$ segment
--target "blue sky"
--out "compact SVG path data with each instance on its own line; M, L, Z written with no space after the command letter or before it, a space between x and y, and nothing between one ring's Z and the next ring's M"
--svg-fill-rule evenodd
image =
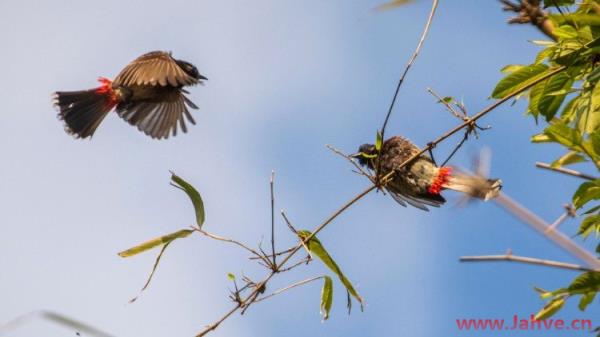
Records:
M105 1L99 2L37 1L1 1L0 10L2 53L0 57L5 80L0 82L4 122L0 123L1 152L0 225L0 323L37 309L51 309L92 324L118 336L190 336L229 310L227 271L259 279L266 273L246 260L245 252L195 235L170 246L151 286L135 304L126 304L142 285L156 255L151 253L124 260L115 254L139 242L191 225L194 216L186 196L168 185L170 169L193 183L204 196L207 214L206 230L254 244L268 239L269 211L268 177L272 169L276 170L277 209L285 209L297 227L310 229L368 184L351 172L349 165L324 147L329 143L349 152L372 139L383 118L398 77L417 42L430 6L425 0L382 14L372 10L379 1L157 1ZM487 336L490 332L459 332L454 323L457 318L511 318L513 314L528 316L544 304L531 289L535 285L550 289L563 286L577 275L573 272L512 264L459 264L460 255L499 254L510 248L517 254L571 262L577 261L490 202L461 209L452 206L458 196L449 192L447 206L428 213L400 207L383 194L371 194L318 235L368 303L365 311L345 315L345 295L337 282L332 318L322 324L318 313L320 285L312 284L256 305L243 316L233 316L213 336ZM399 102L389 125L388 135L403 134L421 146L458 123L424 90L429 86L441 94L462 97L472 114L490 103L489 95L501 75L498 69L509 63L529 63L538 49L526 40L543 38L530 26L507 26L498 2L469 0L458 2L442 1L428 39L399 96ZM98 75L113 78L123 66L146 51L171 50L174 56L194 63L209 80L205 86L192 88L190 97L201 109L193 113L198 123L188 134L164 141L151 140L113 115L108 116L91 141L75 140L65 134L51 105L51 92L95 87ZM467 144L453 160L453 164L468 166L472 155L485 145L493 150L492 175L504 180L504 191L549 221L559 216L579 181L534 169L534 161L550 161L562 153L557 147L529 144L529 137L542 128L523 115L524 103L503 106L481 121L494 127ZM35 321L10 332L7 336L68 336L74 332L45 322ZM326 271L318 262L273 280L271 290ZM598 309L593 306L582 314L573 300L558 316L566 319L598 317ZM292 245L295 241L280 220L277 229L281 247ZM435 150L442 158L459 139L454 137ZM555 332L521 332L523 336L562 335ZM568 221L562 229L574 235L577 221Z

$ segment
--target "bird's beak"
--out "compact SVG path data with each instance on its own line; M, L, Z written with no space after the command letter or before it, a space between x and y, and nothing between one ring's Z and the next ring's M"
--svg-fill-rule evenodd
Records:
M208 80L208 78L200 74L199 75L199 79L202 80Z

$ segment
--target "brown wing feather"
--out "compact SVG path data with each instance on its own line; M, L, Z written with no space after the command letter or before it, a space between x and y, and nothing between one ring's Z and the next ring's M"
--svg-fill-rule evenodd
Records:
M139 57L125 67L118 75L113 82L114 86L150 85L171 86L176 87L197 84L199 81L186 73L177 63L172 57L170 53L161 51L153 51Z
M183 93L177 90L172 92L159 102L138 102L117 107L117 113L130 124L135 126L141 131L153 138L160 139L168 139L170 132L175 136L177 132L177 125L179 123L184 133L188 131L185 125L185 119L193 123L188 107L194 109L198 108L192 104L188 104L189 100L185 97Z

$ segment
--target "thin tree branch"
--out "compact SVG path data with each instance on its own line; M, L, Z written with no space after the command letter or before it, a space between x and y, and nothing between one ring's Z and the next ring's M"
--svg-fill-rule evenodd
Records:
M500 261L504 261L524 263L528 264L541 265L551 267L574 270L583 271L593 271L593 269L580 265L562 262L543 259L528 257L512 255L512 253L508 253L503 255L492 255L470 256L464 256L460 257L460 262L479 262Z
M340 150L328 144L327 143L326 147L333 152L338 155L341 156L347 160L358 170L359 174L360 174L366 177L374 184L376 184L376 181L374 177L363 169L353 158L348 155L347 155Z
M501 193L493 200L498 204L525 223L529 225L537 231L549 239L567 252L581 261L594 270L600 270L600 261L595 256L559 231L549 230L547 229L551 226L538 216L503 193Z
M312 258L310 254L307 257L288 267L279 270L280 273L289 271L301 265L306 264L306 265L310 263L312 260Z
M323 279L323 276L317 276L319 277L315 277L297 282L286 287L279 289L272 293L261 298L257 298L254 302L259 302L267 299L279 294L296 287L301 286L319 279Z
M561 225L568 217L575 217L576 215L576 210L571 204L567 204L563 207L565 207L565 212L559 216L559 218L546 229L546 232L556 230L560 224Z
M536 167L553 171L577 177L583 179L592 181L598 179L596 177L582 173L581 172L566 168L562 167L553 167L549 164L541 162L536 162Z
M204 231L204 230L193 227L193 231L194 230L210 238L220 241L231 243L236 245L246 250L261 260L269 266L271 265L271 262L263 255L259 253L255 250L240 242L235 240L223 237Z
M274 179L275 173L276 172L272 171L270 181L270 185L271 207L271 237L272 259L272 263L274 267L278 264L276 262L275 245L275 231L274 226L275 228L274 205L275 201L274 194Z
M415 61L424 43L430 29L438 4L438 0L433 0L432 6L424 29L416 48L408 62L399 80L397 85L391 102L383 124L380 132L382 140L385 140L385 132L387 125L395 104L400 89L408 72ZM376 172L380 172L380 164L378 164ZM382 154L381 153L381 149L379 149L378 155Z

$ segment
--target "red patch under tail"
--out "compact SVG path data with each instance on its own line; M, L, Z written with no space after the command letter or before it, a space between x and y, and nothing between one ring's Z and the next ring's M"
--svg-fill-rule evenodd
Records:
M441 167L438 172L438 174L434 179L431 185L428 190L428 192L435 195L439 194L444 186L445 185L449 182L449 178L452 172L452 171L451 167Z
M117 98L116 94L112 88L112 82L110 79L103 77L99 77L97 81L101 83L101 86L96 89L96 93L105 95L109 96L108 103L111 107L115 106L118 102L118 98Z

